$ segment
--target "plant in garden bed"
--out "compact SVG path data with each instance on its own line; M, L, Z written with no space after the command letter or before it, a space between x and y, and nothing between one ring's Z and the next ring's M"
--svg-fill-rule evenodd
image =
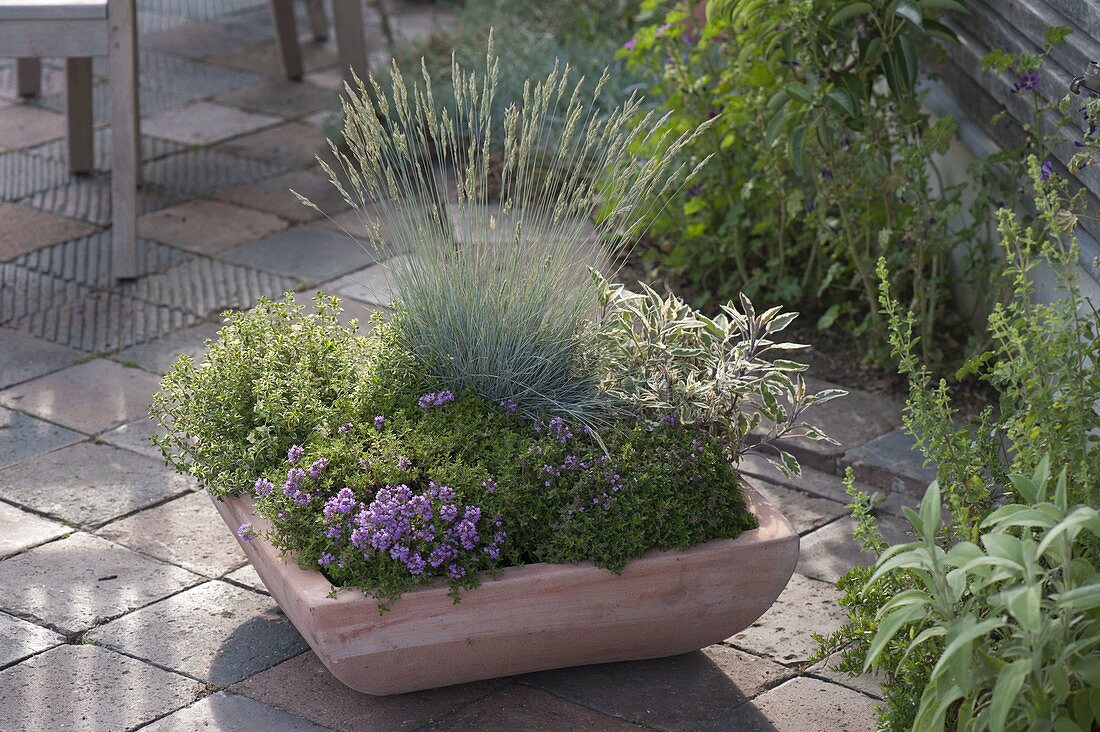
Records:
M997 410L986 409L977 424L957 428L945 380L936 383L914 354L913 318L890 295L887 269L880 263L883 311L891 322L891 339L911 386L906 421L928 459L937 465L938 482L928 491L920 513L907 513L920 539L916 544L886 548L869 513L870 499L849 486L863 544L880 555L876 569L855 568L839 581L848 615L847 627L822 642L822 654L842 650L840 667L856 674L868 666L885 672L880 725L886 729L1089 729L1100 716L1100 668L1095 661L1100 642L1100 592L1095 565L1100 527L1095 508L1098 502L1100 404L1100 316L1078 288L1074 232L1080 197L1066 198L1067 181L1052 174L1037 157L1027 160L1038 216L1025 226L1007 209L998 214L1012 299L995 307L988 322L992 348L963 367L993 384L1001 394ZM1063 298L1049 304L1036 302L1033 277L1045 267L1054 275ZM939 523L944 509L951 522Z
M758 313L745 298L709 319L675 298L629 292L602 279L612 251L636 232L656 194L694 174L676 155L699 131L673 137L630 124L640 108L635 99L600 117L593 112L603 80L587 98L566 69L556 69L503 111L503 161L499 201L487 199L497 61L490 50L485 78L452 69L454 104L437 103L429 75L412 85L394 67L390 89L369 79L345 99L344 145L329 173L348 203L356 207L377 250L407 255L389 262L398 297L391 316L361 336L336 324L337 303L319 295L316 314L307 314L288 297L283 303L262 300L253 312L232 315L201 366L182 358L170 371L152 409L170 432L159 444L176 467L199 477L215 496L253 495L257 513L271 523L264 537L303 565L323 571L337 587L358 587L386 604L417 585L445 579L454 593L477 584L481 572L532 563L586 561L617 571L651 548L680 548L736 535L753 526L732 461L745 450L748 431L764 420L772 427L761 446L792 435L828 439L803 419L806 409L839 393L806 394L801 364L772 358L797 347L774 340L794 316L774 308ZM663 137L660 154L641 162L629 152L649 136ZM783 470L798 471L795 460L776 448L771 456ZM452 174L457 182L456 200L445 206ZM551 129L563 132L547 150L543 144ZM550 175L530 166L551 162Z

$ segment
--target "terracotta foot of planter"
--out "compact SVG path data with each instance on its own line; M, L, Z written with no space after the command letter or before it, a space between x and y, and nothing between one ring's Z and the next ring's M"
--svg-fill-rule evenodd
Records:
M329 670L351 688L374 695L395 694L541 670L596 663L654 658L689 652L720 641L748 627L771 606L791 577L798 559L799 539L790 522L751 488L743 488L747 503L760 525L734 539L712 541L683 551L652 551L629 563L620 576L589 564L565 565L538 564L506 569L498 579L486 577L479 588L461 594L461 602L455 605L444 582L410 591L380 615L376 601L351 588L329 598L332 587L319 571L308 571L280 558L275 548L259 538L241 544L270 593ZM247 521L260 531L270 525L254 515L249 497L214 502L232 531Z

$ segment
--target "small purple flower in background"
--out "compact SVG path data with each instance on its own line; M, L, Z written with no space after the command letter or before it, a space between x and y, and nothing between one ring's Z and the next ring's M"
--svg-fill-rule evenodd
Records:
M806 201L805 207L807 213L811 213L814 211L815 207L814 203L812 199Z
M505 399L498 404L509 413L514 413L517 409L517 403L510 399Z
M826 167L821 170L821 176L823 180L827 180L832 179L833 175L830 168Z
M327 466L328 462L328 458L323 456L313 462L308 470L310 476L317 479Z
M425 411L430 411L432 407L439 406L455 400L455 396L450 390L445 390L438 393L429 393L420 397L418 401L419 406Z
M348 423L341 424L338 428L338 434L345 434L349 432L353 427L353 423L347 422Z
M702 194L703 190L701 184L696 184L687 189L686 194L689 199L696 198Z
M400 456L397 461L397 466L399 470L405 471L409 470L412 466L412 460L405 456Z
M623 48L628 51L632 51L636 47L637 41L636 37L632 37L624 44Z
M373 420L373 424L376 430L382 430L385 423L385 417L382 415L376 415Z
M292 464L297 462L301 458L304 453L304 449L299 445L295 444L288 450L287 457L288 462Z
M494 494L498 486L497 482L490 476L486 481L483 481L482 485L490 494Z
M1029 93L1039 88L1040 82L1037 71L1026 71L1020 72L1011 67L1007 70L1016 75L1017 79L1010 91L1014 94Z
M318 564L323 567L327 567L334 561L335 557L331 553L327 552L323 552L318 560Z
M252 540L255 536L251 523L245 522L240 525L236 532L237 537L241 540L246 542Z
M1047 182L1050 178L1054 170L1052 161L1048 159L1042 164L1040 172L1040 178L1042 182Z
M662 422L665 426L674 427L676 424L676 418L674 414L667 414L662 418Z
M274 489L274 485L270 480L265 477L261 477L254 483L254 492L261 497L266 497L270 495Z

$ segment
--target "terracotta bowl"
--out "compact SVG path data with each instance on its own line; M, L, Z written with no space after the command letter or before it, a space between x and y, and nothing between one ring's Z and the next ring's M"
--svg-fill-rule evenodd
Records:
M508 568L496 579L485 576L479 589L464 592L456 605L443 582L409 591L380 615L377 602L352 588L330 597L332 586L319 571L305 570L283 558L262 538L240 543L272 596L328 669L348 687L373 695L396 694L510 675L578 665L662 657L689 652L723 640L749 626L770 607L786 585L796 566L800 539L789 521L750 487L743 488L749 509L758 517L759 527L734 539L716 540L684 550L652 551L629 563L619 576L587 563L565 565L537 564ZM232 531L246 521L262 532L270 525L254 514L250 497L213 501Z

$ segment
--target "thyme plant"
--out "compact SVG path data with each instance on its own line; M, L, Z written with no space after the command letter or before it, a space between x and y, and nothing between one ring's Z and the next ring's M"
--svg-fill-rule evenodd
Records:
M388 91L371 78L345 90L343 147L332 145L335 166L321 163L346 202L358 211L369 238L377 250L409 255L390 261L400 307L399 319L408 350L440 385L456 391L470 389L494 401L512 400L528 417L549 411L590 422L598 419L603 405L596 374L587 366L582 335L600 294L588 271L607 269L613 255L631 239L669 186L689 181L705 160L691 168L677 156L706 126L681 134L667 133L667 115L641 114L641 101L635 97L605 113L597 113L606 74L588 91L583 79L575 81L569 68L556 66L544 79L524 85L522 99L507 106L500 121L494 114L499 65L490 40L485 74L468 73L455 62L452 66L453 102L438 103L426 66L418 83L409 83L395 64ZM493 132L503 128L503 159L496 182ZM631 152L644 145L656 152L647 159L636 159Z

